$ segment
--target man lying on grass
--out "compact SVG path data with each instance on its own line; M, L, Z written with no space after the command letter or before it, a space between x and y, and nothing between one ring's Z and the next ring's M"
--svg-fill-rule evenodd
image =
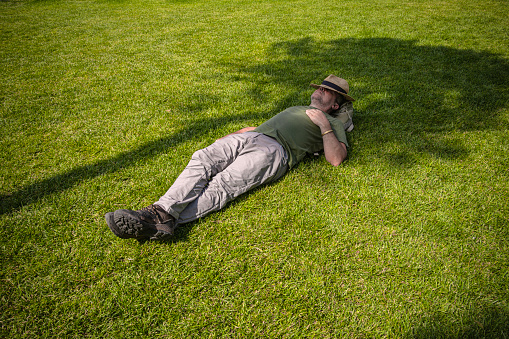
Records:
M347 81L331 74L320 85L310 84L316 89L311 96L311 106L298 106L289 108L257 127L247 127L217 140L212 145L194 153L188 165L165 194L154 204L137 211L123 209L107 213L105 217L110 230L120 238L134 238L140 240L161 240L172 236L177 225L190 222L220 209L238 196L260 185L275 181L280 178L308 154L323 150L327 161L337 167L347 156L347 141L345 130L349 131L354 128L351 119L353 98L348 95L349 89Z

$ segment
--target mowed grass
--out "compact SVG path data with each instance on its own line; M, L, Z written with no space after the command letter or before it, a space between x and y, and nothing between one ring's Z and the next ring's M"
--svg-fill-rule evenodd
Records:
M6 1L0 3L0 141L1 337L103 337L430 338L509 338L509 170L509 7L506 0L419 1L371 0L341 1L48 1ZM348 160L335 169L321 156L307 158L280 181L247 194L219 212L180 228L172 241L142 243L116 238L105 225L104 213L120 208L138 209L158 200L184 167L194 151L241 127L258 125L288 106L309 104L310 82L318 83L332 72L349 80L356 110Z

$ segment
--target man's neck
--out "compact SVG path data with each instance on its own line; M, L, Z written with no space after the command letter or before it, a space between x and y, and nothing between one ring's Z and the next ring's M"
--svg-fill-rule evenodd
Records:
M319 104L312 102L311 102L310 106L314 108L316 108L320 110L325 113L329 114L329 111L332 109L327 110L325 109Z

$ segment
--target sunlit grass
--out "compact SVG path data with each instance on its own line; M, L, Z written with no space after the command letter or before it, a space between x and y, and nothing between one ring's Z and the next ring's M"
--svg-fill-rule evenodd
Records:
M0 127L1 261L1 334L5 337L387 337L507 338L509 277L508 218L509 118L508 9L504 1L341 1L53 1L8 1L0 3ZM166 243L140 243L115 238L104 223L104 213L120 208L142 208L158 199L185 166L194 151L241 127L258 125L287 106L308 104L311 84L333 73L348 79L356 102L355 129L349 136L351 147L348 161L335 169L321 156L307 158L280 181L241 197L222 211L180 229L175 239Z

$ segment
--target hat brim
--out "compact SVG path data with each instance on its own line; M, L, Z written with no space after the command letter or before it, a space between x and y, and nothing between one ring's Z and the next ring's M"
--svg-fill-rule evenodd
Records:
M346 98L349 101L355 101L355 99L354 99L348 95L340 92L326 85L322 85L310 84L310 86L316 89L319 89L321 87L326 88L339 94Z

